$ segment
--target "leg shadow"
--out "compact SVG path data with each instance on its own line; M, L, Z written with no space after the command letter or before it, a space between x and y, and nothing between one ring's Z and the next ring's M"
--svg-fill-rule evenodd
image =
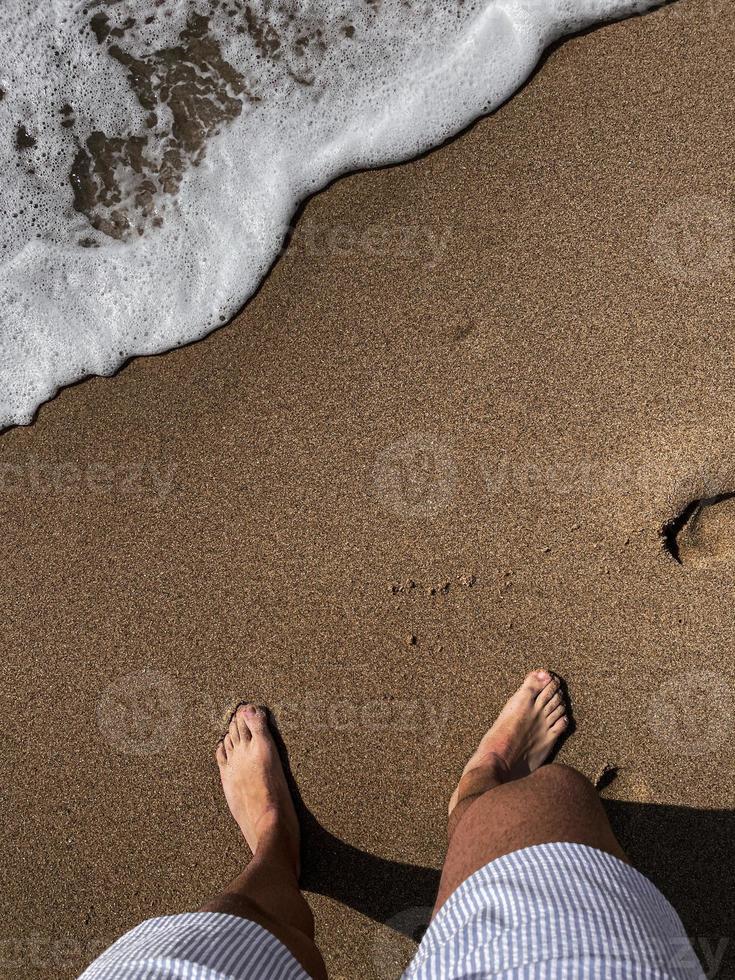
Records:
M300 812L303 840L302 886L307 890L333 898L366 916L418 941L426 925L437 894L440 872L432 868L383 859L354 847L340 840L326 830L305 807Z
M417 941L428 921L428 912L433 906L438 890L440 871L433 868L384 859L361 850L339 839L322 826L305 804L291 770L287 750L277 726L276 718L268 711L269 724L279 751L300 822L302 839L302 862L301 885L306 890L332 898L381 924L385 924Z
M613 830L636 868L653 881L678 912L708 977L735 978L735 941L732 934L735 921L735 896L733 888L735 869L735 810L700 810L686 807L603 800Z
M614 831L636 868L653 881L678 912L709 979L735 980L735 892L732 885L735 868L735 811L723 810L708 811L685 807L602 800ZM305 805L291 772L287 751L272 715L270 722L283 762L302 827L302 884L305 889L334 899L370 918L418 941L417 924L425 926L429 915L417 916L410 913L433 907L441 875L438 869L379 858L340 840L323 827Z

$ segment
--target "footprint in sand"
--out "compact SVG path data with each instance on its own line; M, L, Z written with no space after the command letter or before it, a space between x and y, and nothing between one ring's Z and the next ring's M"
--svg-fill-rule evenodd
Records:
M706 566L735 561L735 492L728 492L712 497L694 501L688 505L680 515L664 527L663 532L666 549L681 565Z

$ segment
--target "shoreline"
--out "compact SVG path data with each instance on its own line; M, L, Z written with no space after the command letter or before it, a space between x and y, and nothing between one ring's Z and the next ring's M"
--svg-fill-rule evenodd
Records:
M724 523L719 561L681 567L661 548L660 528L692 498L730 490L735 438L731 230L732 72L722 34L735 39L735 12L700 18L685 1L564 42L513 100L441 149L411 163L343 178L307 202L288 249L239 318L208 337L169 354L136 359L112 379L93 379L65 390L39 413L34 426L6 431L0 441L0 518L4 527L6 868L5 913L26 957L11 977L73 976L105 944L143 917L197 907L246 857L220 797L212 752L222 714L241 697L280 707L293 772L308 808L329 834L374 858L363 865L351 850L339 851L354 875L367 868L360 910L348 906L351 882L314 881L333 897L311 894L320 939L333 977L381 976L412 948L404 937L369 916L382 908L378 872L390 874L391 916L424 904L422 889L443 860L445 799L481 733L528 669L548 664L569 683L577 729L558 758L594 779L605 764L619 771L604 793L641 851L639 856L696 937L728 936L733 906L721 851L731 839L732 591L735 584L735 529ZM312 245L327 228L336 236L327 257ZM394 872L397 861L419 868L414 878ZM30 736L43 720L45 751ZM689 846L680 870L670 858Z

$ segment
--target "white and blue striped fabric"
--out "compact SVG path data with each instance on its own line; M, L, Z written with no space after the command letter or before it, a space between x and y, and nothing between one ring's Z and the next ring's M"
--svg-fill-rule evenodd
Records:
M583 845L562 843L533 846L499 858L472 875L452 894L431 923L403 980L687 980L704 980L704 975L676 912L655 886L635 869L607 853ZM80 980L290 980L308 980L308 975L283 945L264 928L248 920L218 913L187 913L148 920L121 938L84 972Z
M704 980L704 975L677 913L651 881L625 862L593 848L571 842L539 845L513 852L486 865L462 883L435 915L403 980L475 980L498 978L505 980Z
M250 920L222 913L196 912L159 917L145 921L120 938L84 971L79 980L231 980L309 980L308 975L285 946L262 926Z

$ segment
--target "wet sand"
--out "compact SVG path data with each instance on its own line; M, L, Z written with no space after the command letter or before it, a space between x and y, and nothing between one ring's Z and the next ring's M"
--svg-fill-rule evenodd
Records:
M613 766L618 775L603 791L626 847L678 907L702 957L722 955L717 977L735 977L732 902L735 518L721 510L707 523L707 549L680 565L666 548L660 530L693 500L735 491L734 234L732 183L735 15L729 5L683 2L571 40L554 51L517 98L457 140L415 163L344 179L307 204L286 254L241 316L207 340L166 356L135 361L115 378L80 383L42 409L35 425L0 437L3 642L3 977L72 977L102 947L143 917L194 908L241 868L246 852L226 814L211 753L221 718L242 697L269 704L277 716L309 817L306 880L332 978L396 977L415 944L404 936L421 926L443 856L446 800L468 753L527 668L548 664L569 682L577 728L559 756L593 778Z

